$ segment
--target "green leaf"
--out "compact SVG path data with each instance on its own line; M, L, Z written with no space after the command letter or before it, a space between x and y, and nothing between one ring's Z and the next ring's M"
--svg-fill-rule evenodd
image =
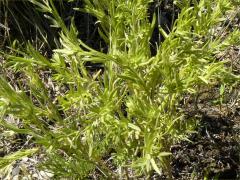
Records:
M198 76L200 80L202 80L205 84L209 84L208 80L204 77L202 76Z
M150 161L153 168L160 176L162 174L160 170L156 164L154 159L151 159Z
M21 150L16 152L3 157L0 157L0 172L6 167L10 165L11 164L13 164L16 160L20 160L25 157L30 156L34 154L38 151L38 148L35 148L31 149Z
M158 155L158 157L160 157L169 156L173 154L170 152L160 152Z
M224 94L225 90L225 85L223 84L221 84L220 89L220 96L222 96Z
M141 131L141 129L137 126L131 123L128 123L128 127L129 127L137 131Z

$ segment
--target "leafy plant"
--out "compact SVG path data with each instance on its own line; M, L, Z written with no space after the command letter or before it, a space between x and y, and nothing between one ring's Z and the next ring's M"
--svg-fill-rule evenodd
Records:
M186 94L194 96L199 88L206 86L213 86L217 83L223 83L227 86L239 80L239 77L231 73L225 65L227 61L218 61L215 56L219 52L234 44L239 44L240 31L236 30L226 36L221 36L221 32L216 32L215 28L225 20L226 14L235 10L230 0L218 0L210 1L206 0L194 1L174 1L181 11L169 35L159 26L159 31L164 37L164 41L160 44L156 56L151 55L149 42L155 25L156 15L150 22L148 16L148 6L151 0L114 0L110 1L104 0L99 1L85 0L86 9L76 9L96 16L100 25L99 34L109 45L107 53L95 50L83 43L78 37L78 32L74 24L74 18L69 29L58 13L52 0L35 1L31 0L45 15L53 23L54 27L61 29L60 40L63 48L55 49L51 60L44 57L29 44L22 56L7 55L9 66L23 73L27 82L19 85L18 89L14 88L2 77L0 81L0 93L1 125L19 133L27 134L33 136L35 143L42 147L42 152L47 156L41 167L53 171L56 177L63 177L82 178L90 176L97 169L103 177L113 178L128 177L149 176L154 171L160 174L164 172L172 179L170 163L171 154L170 149L173 144L182 140L187 140L188 135L194 131L197 121L193 118L189 120L185 118L180 102ZM21 120L22 124L21 128L15 126L4 120L8 113ZM103 68L95 71L89 71L86 66L87 62L102 64ZM110 156L112 160L109 164L106 158Z
M51 23L47 22L44 16L42 16L42 13L36 10L36 6L29 1L14 1L2 0L0 3L0 22L1 20L0 27L0 37L2 42L0 44L0 48L4 48L7 46L11 46L12 42L17 39L23 47L28 40L33 44L35 48L42 52L49 51L53 48L59 47L60 43L58 40L58 34L56 29L50 27ZM61 16L67 24L68 23L67 16L73 14L74 10L70 7L74 5L70 3L66 4L61 0L56 1L57 8Z
M2 158L0 158L0 167L1 171L0 169L1 174L4 174L9 173L7 171L9 167L10 166L17 160L21 159L22 158L33 154L36 153L37 149L35 148L36 149L21 150L17 152L6 156Z

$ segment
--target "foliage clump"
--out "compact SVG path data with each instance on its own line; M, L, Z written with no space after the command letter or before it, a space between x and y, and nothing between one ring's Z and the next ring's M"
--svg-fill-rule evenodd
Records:
M221 32L216 32L215 28L224 21L227 14L233 14L234 6L230 0L174 1L181 11L173 25L170 33L165 32L162 27L157 27L164 39L157 47L157 54L152 56L150 40L156 24L156 15L149 21L148 6L152 0L111 0L103 0L99 1L85 0L85 9L76 9L90 14L97 17L99 25L99 34L108 45L108 52L104 53L93 49L81 41L73 19L69 29L64 23L57 11L52 0L35 1L31 0L51 21L54 27L61 29L60 38L62 48L55 49L52 58L48 59L28 44L25 52L18 56L14 55L7 55L9 66L15 70L24 74L27 82L25 87L13 88L2 76L0 80L0 91L1 125L16 132L31 135L39 148L38 152L47 155L41 167L54 173L56 177L65 177L82 178L87 177L95 170L99 170L103 176L108 177L136 176L149 175L154 171L160 174L164 172L171 178L170 156L171 157L170 149L173 144L182 140L187 140L188 135L193 132L198 122L193 118L189 120L185 118L181 103L185 95L195 96L199 88L203 86L211 86L221 83L229 85L239 81L239 77L233 74L225 65L227 61L220 61L216 58L216 54L235 44L239 44L240 31L235 30L226 36L221 36ZM4 120L9 114L22 121L21 129ZM55 88L48 87L40 75L42 71L50 72L49 76ZM87 62L102 64L103 68L92 72L85 66ZM109 155L111 160L111 167L105 160Z

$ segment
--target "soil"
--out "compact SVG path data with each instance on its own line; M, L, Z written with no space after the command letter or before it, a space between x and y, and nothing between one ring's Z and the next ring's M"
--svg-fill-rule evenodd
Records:
M240 165L240 146L239 142L240 122L240 117L239 108L238 108L231 112L231 114L223 116L222 113L216 112L213 108L209 108L209 110L204 112L202 110L200 111L201 115L200 126L197 132L189 138L190 142L185 141L173 146L171 150L173 154L172 165L172 169L173 175L175 179L197 179L207 177L210 179L216 178L221 179L239 179Z

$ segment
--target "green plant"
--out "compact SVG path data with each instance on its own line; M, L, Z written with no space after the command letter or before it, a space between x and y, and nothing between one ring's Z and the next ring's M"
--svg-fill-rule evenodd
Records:
M31 2L27 1L16 1L2 0L0 3L0 21L4 24L0 24L0 37L2 42L0 44L0 48L5 48L6 46L10 46L15 39L19 40L20 44L24 44L29 41L33 44L35 48L42 52L44 52L53 48L59 47L60 43L59 43L56 29L50 28L50 23L46 21L45 17L38 11L37 11L35 6ZM69 7L64 6L64 1L60 0L56 2L56 3L60 12L61 16L67 12L69 13L69 9L71 5L69 2ZM65 18L67 17L62 17Z
M181 11L169 35L159 26L159 31L164 37L164 41L160 44L156 56L151 55L149 41L152 35L156 17L150 23L148 17L148 5L152 0L114 0L110 1L106 0L97 1L85 0L86 5L85 9L75 9L95 15L100 23L99 34L110 46L107 53L95 50L83 43L78 37L78 33L73 20L70 29L66 26L57 11L52 0L43 0L42 2L31 0L52 22L55 27L61 29L60 40L63 48L55 49L51 59L45 58L29 44L24 53L20 56L7 55L9 66L24 74L26 83L19 83L18 89L11 87L3 77L0 78L0 91L1 125L16 132L33 136L35 143L41 147L40 153L44 153L46 157L41 167L51 171L58 177L86 178L96 169L100 171L103 177L108 178L148 176L154 171L161 174L162 169L171 179L170 154L171 145L179 141L187 139L188 135L192 133L198 122L193 119L188 121L184 116L180 103L186 93L192 95L197 94L197 89L206 86L213 86L217 83L231 84L239 80L239 77L231 73L225 65L226 61L218 61L214 55L232 45L239 43L240 32L235 30L225 37L214 29L225 20L224 17L235 8L229 0L217 0L213 1L203 0L190 2L190 0L180 1L174 1ZM17 127L3 120L9 113L22 121L22 128ZM85 66L85 62L101 63L105 69L94 72L88 71ZM52 83L52 87L46 82L46 78L42 74L47 71L51 73L46 74ZM109 156L112 160L111 165L104 160Z

